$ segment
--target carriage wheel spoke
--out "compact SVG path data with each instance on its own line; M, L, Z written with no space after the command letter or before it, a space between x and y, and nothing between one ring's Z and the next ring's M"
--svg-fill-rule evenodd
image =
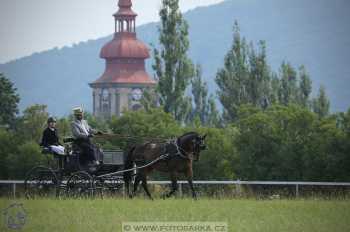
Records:
M89 197L93 197L94 191L94 184L93 179L89 173L83 171L79 171L71 175L67 182L66 191L68 197L79 198L81 197L85 198Z
M28 172L26 176L25 185L25 195L27 198L48 197L56 197L58 193L58 184L59 182L55 173L49 168L39 166L34 168Z

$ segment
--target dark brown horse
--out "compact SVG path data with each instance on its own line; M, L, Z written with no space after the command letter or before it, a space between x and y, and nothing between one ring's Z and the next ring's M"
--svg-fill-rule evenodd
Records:
M205 142L206 135L202 136L195 132L191 132L183 135L173 141L166 143L148 143L131 148L126 158L125 165L125 169L133 168L135 164L138 166L143 166L148 164L157 159L159 160L151 165L137 170L132 194L130 194L130 185L132 177L132 172L124 172L124 178L127 194L131 197L135 196L139 183L142 182L142 186L149 198L153 199L147 187L147 177L152 171L157 170L157 171L169 173L172 185L171 191L164 196L167 197L171 197L177 190L177 178L179 174L184 174L192 191L193 198L196 198L196 194L192 183L193 177L193 171L192 167L193 161L199 161L200 152L206 148ZM158 157L167 157L161 159Z

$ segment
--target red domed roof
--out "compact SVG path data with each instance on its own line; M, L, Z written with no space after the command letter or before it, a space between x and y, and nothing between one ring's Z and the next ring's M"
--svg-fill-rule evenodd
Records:
M118 5L119 7L123 7L130 8L132 5L132 1L130 0L119 0Z
M147 48L145 44L138 40L134 37L130 36L122 38L116 36L101 49L100 57L105 59L112 58L139 58L146 59L150 57L148 48Z
M136 13L132 11L131 6L132 8L132 4L131 0L119 0L118 4L119 8L118 12L113 15L115 17L124 17L122 16L136 17L137 15Z
M137 15L136 13L129 8L120 8L113 16L117 18L119 18L127 16L132 17L136 17Z
M156 84L156 82L152 79L149 76L145 70L124 70L123 71L121 67L110 67L109 69L105 70L105 71L101 77L93 83L92 84L92 85L96 85L105 83L112 84L136 84L149 85L151 86Z

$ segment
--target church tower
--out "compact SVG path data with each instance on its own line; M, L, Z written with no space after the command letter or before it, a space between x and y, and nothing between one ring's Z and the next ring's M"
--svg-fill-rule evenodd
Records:
M89 84L93 91L93 112L94 116L108 118L114 115L121 116L124 110L137 110L142 107L140 103L144 89L148 87L154 87L156 82L150 78L145 69L145 59L150 57L148 49L145 44L137 39L136 34L136 27L135 22L137 14L131 9L132 5L131 0L119 0L118 4L119 8L118 12L113 15L115 20L115 31L113 39L103 46L100 53L100 57L106 60L105 70L101 77L94 82Z

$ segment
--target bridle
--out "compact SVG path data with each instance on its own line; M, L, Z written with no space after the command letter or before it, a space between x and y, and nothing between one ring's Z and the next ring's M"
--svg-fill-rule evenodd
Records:
M183 149L178 143L179 139L174 139L172 143L173 144L175 145L177 151L175 155L181 157L183 159L189 160L193 160L194 154L195 156L196 151L196 147L199 146L199 153L201 149L200 150L201 145L200 145L195 142L197 140L192 140L193 146L193 150L192 152L188 152ZM191 156L192 158L190 158Z

